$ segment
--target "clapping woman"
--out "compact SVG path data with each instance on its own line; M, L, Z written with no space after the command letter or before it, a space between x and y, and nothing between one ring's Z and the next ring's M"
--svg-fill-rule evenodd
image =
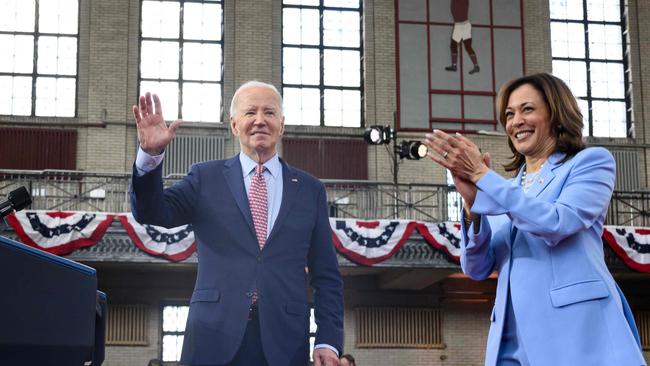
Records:
M542 73L519 78L504 85L498 96L497 109L500 122L504 128L514 158L504 167L515 174L514 179L506 179L490 169L490 154L483 154L472 141L461 135L450 135L438 130L426 135L426 144L435 152L430 155L434 162L450 170L456 187L464 201L461 265L464 273L476 280L484 280L494 271L498 272L497 294L491 318L485 364L490 366L531 365L578 366L645 365L639 344L636 326L625 298L606 267L601 236L605 218L615 182L615 163L609 151L600 147L586 148L582 140L582 116L574 97L565 83L550 74Z

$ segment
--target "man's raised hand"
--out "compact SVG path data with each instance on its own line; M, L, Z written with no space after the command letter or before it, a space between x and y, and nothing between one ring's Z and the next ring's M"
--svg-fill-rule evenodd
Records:
M176 131L182 122L182 120L175 120L168 127L163 118L161 102L158 96L148 92L143 96L139 96L139 105L133 105L133 111L134 117L137 125L138 139L140 146L147 154L155 156L161 154L169 143L175 137Z

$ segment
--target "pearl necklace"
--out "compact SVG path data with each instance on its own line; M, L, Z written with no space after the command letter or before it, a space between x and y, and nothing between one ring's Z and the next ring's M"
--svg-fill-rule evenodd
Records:
M544 164L542 164L537 172L528 175L525 169L522 173L521 184L522 189L526 193L530 190L535 183L537 178L540 174L543 168Z

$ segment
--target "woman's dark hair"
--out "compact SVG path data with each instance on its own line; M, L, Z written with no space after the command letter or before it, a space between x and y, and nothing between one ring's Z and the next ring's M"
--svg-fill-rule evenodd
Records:
M356 366L356 364L355 360L353 356L349 354L345 354L341 356L341 359L346 359L352 366Z
M569 88L562 80L548 73L539 73L512 80L502 86L497 97L497 110L500 122L505 130L506 126L506 118L505 113L511 93L521 86L527 84L539 91L543 98L550 113L551 131L555 134L556 140L555 152L562 152L566 154L562 161L566 161L586 147L582 139L583 119L576 100ZM515 149L512 141L508 137L508 144L514 155L509 163L504 165L506 171L518 171L525 162L525 157Z

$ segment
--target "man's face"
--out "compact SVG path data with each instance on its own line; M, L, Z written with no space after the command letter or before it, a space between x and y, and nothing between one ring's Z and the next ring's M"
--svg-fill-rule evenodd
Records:
M242 152L257 161L261 159L266 160L276 154L276 146L279 141L284 130L284 120L278 96L272 89L265 87L251 86L240 91L235 102L235 115L230 117L231 129L234 135L239 137Z

